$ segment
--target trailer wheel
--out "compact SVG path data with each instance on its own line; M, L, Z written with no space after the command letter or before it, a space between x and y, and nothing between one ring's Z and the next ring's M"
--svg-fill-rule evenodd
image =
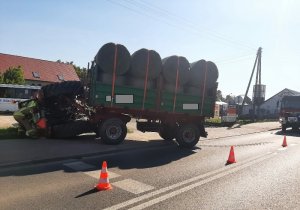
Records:
M190 148L194 147L198 142L200 137L200 131L198 127L196 125L192 124L184 124L186 125L181 125L177 133L176 140L181 147Z
M106 120L101 124L99 132L101 139L106 144L114 145L119 144L123 142L127 134L127 130L126 125L123 121L117 118L111 118Z
M176 136L174 130L172 129L173 127L167 124L161 124L160 131L159 129L159 134L161 138L167 141L172 141Z

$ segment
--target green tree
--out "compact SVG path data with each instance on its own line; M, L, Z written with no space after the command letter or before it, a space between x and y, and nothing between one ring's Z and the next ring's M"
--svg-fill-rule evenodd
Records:
M6 70L2 76L2 83L7 84L25 84L24 73L21 67L19 66L17 67L11 67L7 70Z
M72 61L71 65L72 64L80 80L83 81L85 78L87 73L87 69L86 68L82 68L78 66L76 66Z
M223 101L226 99L223 98L221 90L217 90L217 101Z
M225 102L229 104L234 104L235 102L234 101L234 97L231 95L227 95L225 99Z

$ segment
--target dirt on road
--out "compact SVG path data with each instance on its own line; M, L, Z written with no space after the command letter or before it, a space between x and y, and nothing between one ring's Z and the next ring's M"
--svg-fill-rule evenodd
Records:
M17 123L12 115L0 115L0 128L4 128L13 127L17 125Z

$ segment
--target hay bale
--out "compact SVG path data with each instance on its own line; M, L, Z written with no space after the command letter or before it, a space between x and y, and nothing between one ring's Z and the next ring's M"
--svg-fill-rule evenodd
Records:
M148 76L148 79L154 79L158 77L162 70L162 63L160 55L155 51L146 49L145 50L144 48L139 50L132 54L131 61L131 67L129 71L129 74L135 77L144 79L146 74L148 61L148 53L149 55Z
M172 56L165 58L162 60L163 64L163 71L162 71L164 78L166 82L172 85L176 84L177 70L178 68L178 77L180 86L182 86L186 83L187 83L190 77L189 70L190 72L190 65L188 61L185 57L179 56Z
M206 84L206 88L209 88L214 87L219 75L218 74L218 69L216 65L212 62L211 61L199 60L199 61L192 63L191 66L190 75L191 73L190 85L192 86L199 87L203 87L204 85L205 82ZM205 73L207 67L206 78L206 82L205 79Z
M100 48L95 58L95 60L96 64L100 67L102 71L109 74L113 74L114 69L115 55L116 53L116 73L117 75L121 75L125 74L128 70L130 66L131 59L130 54L126 48L126 47L120 44L111 43L107 43Z

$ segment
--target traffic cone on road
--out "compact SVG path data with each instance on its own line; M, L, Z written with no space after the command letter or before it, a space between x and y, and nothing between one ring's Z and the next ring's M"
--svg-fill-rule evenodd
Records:
M286 136L284 136L282 147L287 147L287 145Z
M107 167L107 165L106 161L103 161L102 167L100 175L99 182L95 187L97 190L101 191L108 190L112 189L112 187L109 182Z
M232 145L230 151L229 156L227 162L227 166L229 164L236 163L234 152L234 148Z

